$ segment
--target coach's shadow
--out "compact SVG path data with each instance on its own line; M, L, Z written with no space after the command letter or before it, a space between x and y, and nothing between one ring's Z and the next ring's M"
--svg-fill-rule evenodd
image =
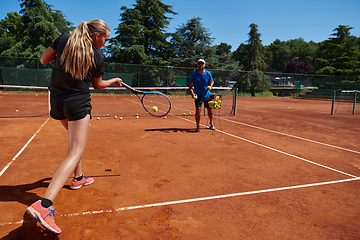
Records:
M195 129L194 128L190 129L184 128L160 128L158 129L145 129L145 131L157 131L170 133L171 132L195 132Z
M23 216L23 221L21 226L17 228L12 231L6 236L0 239L3 240L18 240L22 239L26 240L31 239L54 240L59 239L57 235L41 227L30 215L25 212Z

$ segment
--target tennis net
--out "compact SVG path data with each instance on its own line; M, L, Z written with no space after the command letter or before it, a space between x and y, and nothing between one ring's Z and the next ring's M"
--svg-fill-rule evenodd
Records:
M32 117L49 115L50 107L49 101L50 95L47 87L22 86L4 85L0 85L0 118ZM95 117L115 117L113 116L124 117L134 116L137 114L140 116L149 116L143 109L139 99L130 91L122 87L110 87L103 90L96 91L90 87L91 92L92 116ZM136 87L136 89L144 91L157 91L166 94L170 99L172 103L172 108L169 115L184 115L194 114L195 110L191 96L187 87ZM222 113L230 115L234 107L234 93L232 89L228 87L212 87L211 93L217 95L221 95L224 100L222 104Z

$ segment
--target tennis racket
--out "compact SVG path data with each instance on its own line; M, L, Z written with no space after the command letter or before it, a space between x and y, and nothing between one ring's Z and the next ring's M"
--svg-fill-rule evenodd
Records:
M169 98L164 94L160 92L156 91L142 91L131 87L125 83L121 81L121 85L129 90L137 96L141 103L145 111L152 116L157 117L164 117L170 112L171 108L171 102Z

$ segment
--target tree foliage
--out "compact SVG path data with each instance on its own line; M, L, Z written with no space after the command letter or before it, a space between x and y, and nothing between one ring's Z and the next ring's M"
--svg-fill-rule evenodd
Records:
M360 74L360 47L358 43L358 39L354 36L350 36L350 30L354 28L345 25L340 25L334 29L333 37L321 43L320 44L317 61L318 67L317 74L328 74L343 75Z
M168 63L168 61L164 61L168 56L170 52L170 45L167 39L171 34L164 32L170 23L170 17L167 17L167 14L178 14L172 11L172 6L162 3L161 0L137 0L133 6L134 8L121 7L122 13L120 14L121 18L121 22L118 26L115 33L117 36L110 40L110 45L106 51L112 59L115 59L121 62L144 64L152 64L157 63L161 65Z
M211 68L212 66L212 58L215 53L215 49L210 47L213 40L209 31L209 29L205 28L202 23L200 18L192 18L185 23L181 24L176 30L175 34L172 35L171 43L174 54L173 59L172 57L171 62L174 66L183 67L194 67L198 59L202 58L206 59L207 66Z
M252 23L249 27L250 27L250 31L248 35L249 37L247 43L247 55L245 65L245 69L249 71L251 71L256 70L263 71L267 68L267 64L265 63L264 58L261 51L262 50L261 35L258 30L258 26L256 24Z
M39 58L41 54L52 42L60 33L56 31L68 31L71 23L65 20L64 15L59 11L52 10L50 5L48 5L41 0L21 0L21 5L20 15L16 14L8 15L8 19L2 22L2 26L6 26L7 34L10 37L16 40L16 43L12 45L1 53L1 55L10 56L15 56L35 58Z
M0 21L0 54L4 51L14 46L19 39L20 38L16 35L21 30L18 23L21 17L20 16L17 12L10 12L9 14L8 12L6 17Z

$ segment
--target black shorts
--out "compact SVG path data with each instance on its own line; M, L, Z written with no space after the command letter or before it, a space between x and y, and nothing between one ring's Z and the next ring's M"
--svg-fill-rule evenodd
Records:
M57 120L62 120L66 119L69 121L73 121L85 118L88 114L89 114L91 118L91 109L92 109L90 97L81 97L70 99L60 100L53 96L51 96L50 99L50 103L51 107L50 114L51 117Z
M195 99L195 107L197 108L201 108L202 104L203 102L205 107L205 108L209 108L209 104L207 103L212 99L208 98L206 99Z

